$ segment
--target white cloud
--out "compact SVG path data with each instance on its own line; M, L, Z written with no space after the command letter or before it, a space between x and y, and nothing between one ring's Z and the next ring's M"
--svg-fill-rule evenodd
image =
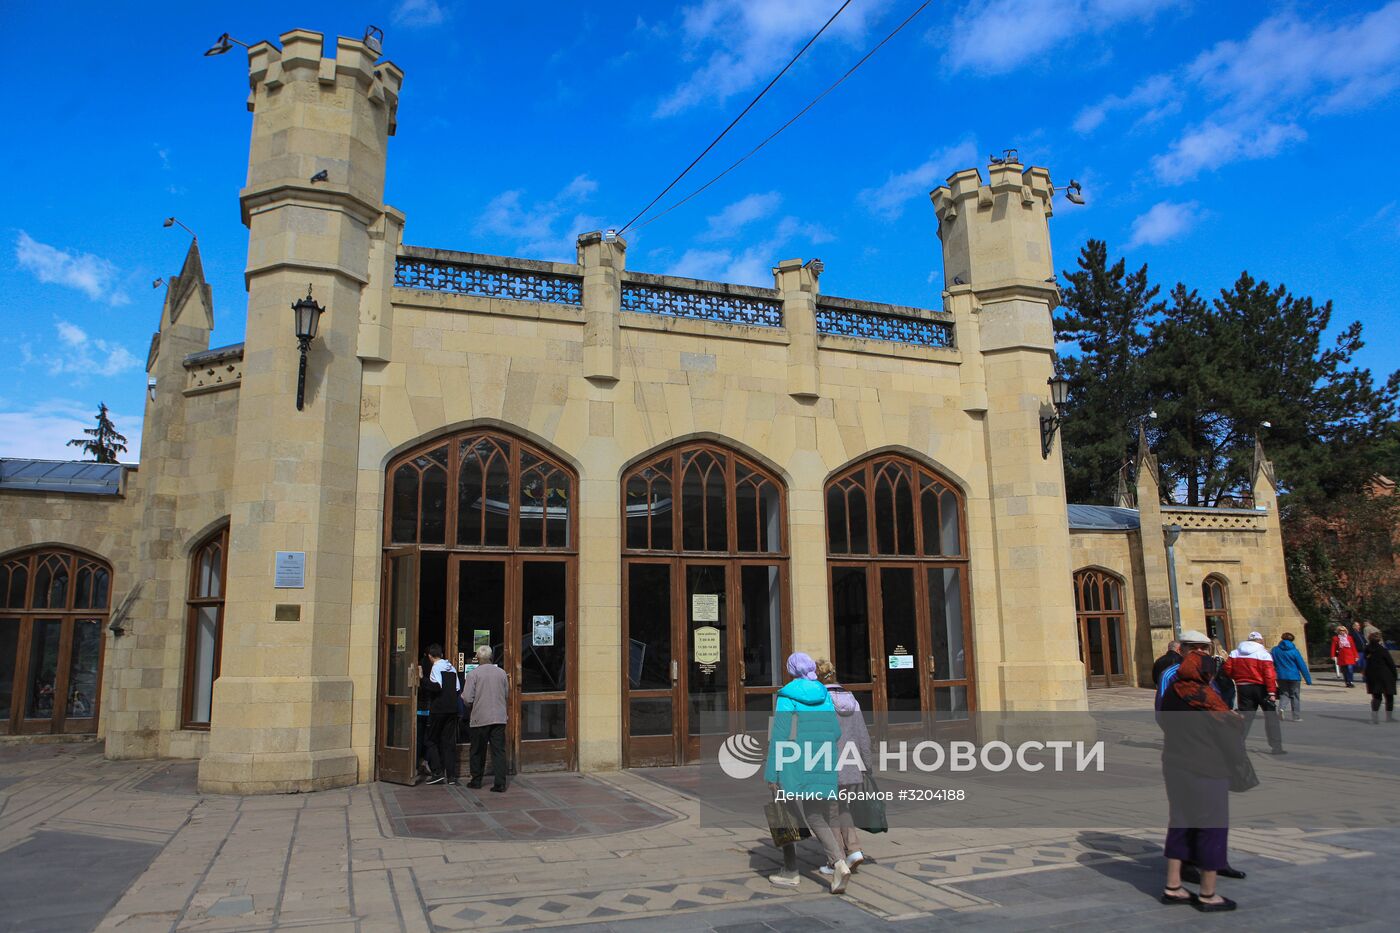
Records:
M741 248L719 249L696 248L688 250L667 269L667 274L716 281L764 287L773 287L772 269L784 256L780 252L795 241L804 240L811 245L829 242L835 238L820 225L805 223L795 216L784 216L762 241ZM711 218L711 225L726 212L750 199L745 198Z
M984 74L1007 73L1033 61L1043 60L1047 52L1086 33L1101 33L1132 21L1148 21L1164 8L1178 5L1179 0L992 0L988 2L973 0L955 14L951 28L947 30L947 62L954 71L966 70Z
M394 25L409 28L428 27L442 24L447 18L447 12L437 0L401 0L392 14L391 19Z
M858 196L859 201L871 212L887 220L896 220L910 203L927 197L929 192L955 171L975 166L977 158L974 141L968 139L953 145L931 156L928 160L912 169L891 175L885 183L878 187L862 190Z
M1130 238L1124 249L1147 245L1159 245L1188 234L1202 216L1197 202L1174 203L1164 201L1156 204L1133 221Z
M0 406L0 456L26 458L65 460L81 458L81 450L66 445L68 440L86 436L81 432L95 426L97 403L63 399L47 399L28 408L17 408L11 401ZM127 437L127 453L121 455L122 462L135 462L139 456L142 422L141 415L108 412L116 428Z
M587 201L597 189L597 182L585 175L574 177L556 196L545 200L526 203L524 190L503 191L488 203L476 224L478 232L504 237L515 251L526 258L543 259L564 262L576 262L576 242L578 234L602 227L602 220L577 209L581 203Z
M56 319L55 326L61 346L57 348L57 352L36 356L30 343L21 345L22 363L26 365L37 363L45 367L52 376L65 375L74 377L74 381L80 384L88 377L94 375L109 377L118 375L141 365L142 361L123 346L106 340L91 338L83 329L68 321Z
M1076 133L1087 134L1098 128L1111 113L1122 110L1144 110L1143 115L1139 119L1139 123L1152 123L1179 110L1181 106L1181 89L1171 75L1161 74L1149 78L1124 96L1110 95L1099 102L1080 111L1073 124Z
M91 254L70 252L36 241L21 229L16 240L15 257L20 267L30 270L41 283L58 284L79 290L95 301L101 301L113 306L126 305L131 301L117 282L118 270L110 261Z
M726 206L718 213L707 218L708 229L699 235L700 240L718 240L731 238L739 234L745 225L771 215L776 211L782 200L780 192L772 192L751 194Z
M1152 158L1153 169L1159 180L1168 184L1178 184L1193 179L1204 170L1218 168L1228 163L1272 157L1289 144L1305 139L1307 133L1294 123L1267 123L1260 125L1252 116L1230 123L1209 122L1190 128L1174 141L1167 152Z
M735 94L767 82L831 15L830 5L788 0L703 0L682 10L681 30L685 56L704 61L690 77L659 103L654 114L659 117L672 116L707 101L722 103ZM858 43L865 37L870 23L888 6L888 0L866 0L845 10L818 40L818 45L832 38Z

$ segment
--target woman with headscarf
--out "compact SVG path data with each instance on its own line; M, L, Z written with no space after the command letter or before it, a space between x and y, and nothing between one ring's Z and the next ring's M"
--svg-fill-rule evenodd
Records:
M835 828L844 853L847 865L853 872L865 859L849 802L862 790L865 774L870 771L872 758L871 742L866 722L859 703L855 696L838 681L834 664L828 660L820 660L817 664L818 680L825 685L836 710L841 733L838 760L840 764L838 778L839 789L845 795L838 800ZM819 869L825 875L834 874L834 864Z
M1371 724L1378 724L1381 704L1385 705L1386 721L1395 722L1394 707L1397 679L1397 666L1384 642L1380 630L1370 633L1365 650L1364 676L1371 703Z
M780 791L793 796L811 832L821 844L833 868L830 884L832 893L843 893L851 872L833 826L837 816L837 765L841 731L835 708L826 688L818 681L815 662L808 654L797 652L788 657L786 670L793 679L777 692L764 775L775 795ZM793 888L799 885L795 843L783 846L784 870L770 877L772 883Z
M1217 872L1227 868L1229 774L1245 755L1241 717L1227 707L1212 684L1214 663L1205 650L1188 651L1175 677L1163 694L1158 721L1164 733L1162 764L1170 814L1164 849L1167 865L1166 887L1160 898L1163 904L1190 904L1205 912L1235 910L1235 902L1216 893ZM1183 862L1193 865L1200 871L1200 891L1198 896L1181 887Z
M1358 651L1360 646L1355 643L1344 625L1338 625L1331 641L1330 655L1343 677L1347 688L1353 688L1354 668L1359 656Z

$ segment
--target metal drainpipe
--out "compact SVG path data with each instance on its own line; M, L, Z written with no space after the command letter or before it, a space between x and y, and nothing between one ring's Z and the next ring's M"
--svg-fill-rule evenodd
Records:
M1163 528L1166 546L1169 584L1174 633L1174 637L1179 640L1182 634L1181 618L1178 591L1175 561L1175 544L1181 532L1181 526L1173 524Z

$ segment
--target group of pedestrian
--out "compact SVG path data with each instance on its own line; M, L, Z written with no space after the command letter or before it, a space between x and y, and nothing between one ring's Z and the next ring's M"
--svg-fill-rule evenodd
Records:
M1351 630L1339 624L1331 641L1330 654L1348 688L1354 688L1355 671L1360 671L1370 699L1372 724L1379 724L1381 706L1384 705L1387 722L1395 722L1394 707L1397 679L1397 667L1380 630L1373 624L1356 622Z
M828 878L831 893L843 893L852 873L866 860L851 810L851 798L860 791L872 760L869 732L857 698L839 683L833 663L798 652L787 658L786 669L791 679L776 695L764 776L775 798L780 791L801 798L792 804L824 851L827 863L818 870ZM800 886L795 841L782 845L783 869L769 877L772 884L784 887ZM796 762L782 762L776 754L778 742L795 741L804 753Z
M492 763L494 793L507 790L507 764L505 752L505 730L508 706L508 676L493 660L493 650L488 646L478 647L475 656L476 666L463 676L445 659L441 645L433 644L426 650L429 672L423 677L420 689L429 704L425 759L419 767L427 772L427 784L459 785L458 739L462 718L467 720L469 731L469 788L482 788L488 747Z

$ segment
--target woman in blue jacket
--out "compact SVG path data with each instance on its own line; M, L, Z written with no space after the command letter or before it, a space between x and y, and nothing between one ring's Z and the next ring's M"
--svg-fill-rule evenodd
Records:
M786 668L792 680L777 692L764 775L775 795L780 791L799 798L787 805L799 807L813 835L818 839L834 869L830 882L832 893L843 893L849 878L850 870L833 826L837 816L838 751L841 731L835 708L826 688L817 680L816 665L811 656L798 652L788 658ZM794 888L799 885L795 844L783 846L784 870L770 877L771 883ZM779 743L784 745L784 754L780 754Z
M1293 633L1284 633L1279 643L1271 652L1273 658L1278 685L1280 718L1291 704L1291 721L1301 721L1301 683L1305 682L1311 687L1312 681L1306 660L1295 646Z

